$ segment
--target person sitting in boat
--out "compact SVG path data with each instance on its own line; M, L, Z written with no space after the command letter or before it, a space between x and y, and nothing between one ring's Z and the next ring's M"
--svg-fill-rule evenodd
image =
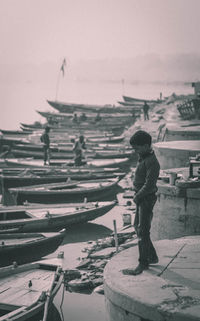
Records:
M95 118L96 123L97 122L101 120L103 118L99 115L101 114L98 112Z
M86 121L87 119L87 117L85 113L82 113L80 117L81 122L82 121Z
M73 116L72 122L73 121L75 123L79 122L78 121L78 118L76 112Z
M74 141L74 145L73 150L75 154L74 158L74 162L75 166L80 166L86 164L86 161L82 159L84 159L83 150L87 148L86 147L84 137L82 134L77 141Z
M50 165L50 140L49 135L50 127L48 126L46 126L44 132L40 138L41 142L43 143L44 159L44 164L45 166L48 162L48 165Z

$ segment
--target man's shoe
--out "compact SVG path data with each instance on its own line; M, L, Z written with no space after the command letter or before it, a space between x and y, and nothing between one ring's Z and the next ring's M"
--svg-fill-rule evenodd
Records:
M148 263L151 264L157 264L159 261L158 257L154 257L156 258L152 258L148 260Z
M125 275L138 275L142 273L143 271L148 269L148 266L144 266L140 264L134 269L126 269L122 270L122 273Z

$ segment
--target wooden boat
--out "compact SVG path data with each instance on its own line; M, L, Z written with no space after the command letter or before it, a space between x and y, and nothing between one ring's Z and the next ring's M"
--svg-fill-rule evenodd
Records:
M115 167L114 168L110 167L106 168L107 167L91 167L87 166L83 167L72 167L64 168L60 167L56 168L52 167L44 166L40 168L36 167L27 168L19 167L11 167L0 169L0 175L7 176L9 176L18 175L22 177L27 175L32 176L42 176L57 175L57 176L61 175L65 176L66 179L67 177L66 175L76 176L77 175L104 174L102 173L108 174L113 173L117 171L120 171L120 169Z
M62 183L55 183L36 185L13 188L7 189L12 196L13 200L13 204L20 205L27 201L29 202L38 203L66 203L75 201L76 202L83 202L86 197L88 201L108 200L116 198L116 194L119 190L119 178L117 178L98 180L83 181L77 182L78 181L73 181Z
M85 165L79 166L74 167L78 169L83 168L101 168L99 167L106 168L122 168L123 170L128 169L129 158L123 157L125 158L111 159L99 159L87 160ZM44 168L43 161L38 159L28 158L14 158L12 159L0 159L0 168L17 167L30 168L34 167L35 168ZM74 166L75 166L73 161L68 160L68 161L64 159L60 159L58 160L52 160L50 161L50 165L45 165L46 168L53 168L58 169L62 167L63 168L70 168Z
M17 148L12 148L12 154L17 158L25 158L30 157L36 159L43 159L44 157L44 153L42 150L40 151L25 150ZM50 158L53 159L60 159L73 160L74 158L74 153L69 151L64 151L58 152L60 151L55 152L51 150L50 151ZM96 153L92 151L86 150L85 155L89 158L98 158L96 157ZM125 155L124 157L126 157ZM111 156L110 158L112 158Z
M143 103L139 102L136 102L132 101L134 102L119 101L118 102L119 104L123 106L130 107L133 109L131 110L135 112L137 111L138 113L142 111L141 110Z
M155 100L151 99L150 100L148 99L144 99L136 98L128 96L123 95L123 100L126 102L135 102L140 103L138 102L144 103L146 101L148 103L157 103L161 101L159 99Z
M21 136L19 137L24 136L26 136L30 134L32 132L28 130L24 131L18 130L1 130L3 129L0 130L3 135L12 136Z
M20 171L16 169L11 171L7 170L0 171L0 193L5 193L5 190L12 187L26 186L43 184L61 182L66 182L68 179L81 181L82 180L91 180L111 178L118 177L121 179L125 176L124 172L117 171L117 169L114 171L103 171L99 172L94 170L92 171L78 171L74 171L72 167L72 171L57 171L50 173L46 171L40 171L28 170L30 169ZM6 200L2 200L3 203ZM4 199L4 195L2 196ZM3 204L6 205L6 203Z
M125 138L122 134L121 136L108 137L96 138L89 138L88 139L87 138L88 142L95 143L119 143L125 140L123 139Z
M103 150L105 151L98 150L100 151L96 151L93 157L95 159L111 159L113 158L118 159L126 157L127 158L131 158L133 154L133 151L129 150L130 151L126 151L120 150L122 151L108 150Z
M69 226L73 224L79 224L94 220L98 217L103 215L110 211L117 203L114 201L109 201L105 202L96 202L60 204L29 204L21 206L4 206L0 207L0 234L5 233L18 232L22 233L44 231L56 231Z
M132 155L132 151L121 151L109 150L103 151L105 150L99 150L95 151L86 149L84 152L84 156L91 159L105 159L120 158L129 157ZM36 151L17 149L12 149L12 154L17 158L27 157L31 157L35 159L43 159L44 155L44 151ZM69 159L73 160L74 158L74 153L64 152L52 152L51 150L50 158L53 159L64 159L69 160Z
M60 122L61 121L72 122L73 114L67 113L66 113L56 112L58 113L52 112L37 111L39 110L36 111L42 116L47 119L47 122L50 119L54 121ZM101 113L101 121L105 121L109 120L109 118L111 118L116 121L117 120L122 119L126 119L126 120L131 117L132 117L132 114L127 112L128 113L122 112L124 113L116 112L114 113L108 113ZM78 115L78 121L79 123L82 122L92 121L96 123L95 119L97 114L89 112L86 115L87 119L83 121L83 120L80 119L80 115ZM21 123L22 126L26 128L28 128L29 127L25 124L23 124ZM33 128L33 124L32 126L28 126ZM38 127L36 124L35 127L37 126L38 129Z
M64 281L64 273L62 269L58 264L62 264L59 260L55 260L45 260L16 267L12 266L4 267L0 268L0 320L5 321L42 320L44 315L46 320L46 312L51 308L53 300Z
M12 150L14 149L14 150L39 152L43 151L43 144L41 143L37 144L31 143L27 144L19 143L21 144L17 143L19 144L14 144ZM73 153L73 145L72 141L71 143L66 142L66 145L61 147L59 147L59 145L55 143L52 143L50 148L52 153L62 153L60 152L67 153Z
M60 246L63 240L66 233L65 229L61 230L63 231L52 233L12 233L0 234L0 267L5 266L12 265L14 261L18 264L24 264L30 262L36 261L43 257L52 253Z
M4 147L6 146L6 148L11 147L14 145L19 144L24 144L24 145L29 141L25 138L19 137L11 138L13 137L7 137L3 136L2 138L1 136L0 143L0 150L3 151L4 151Z
M30 128L35 129L35 128L39 129L43 129L45 128L47 124L43 124L39 122L34 122L33 124L29 124L21 123L20 124L24 129L22 130L27 130L25 129Z
M68 124L65 122L61 122L60 121L58 125L51 125L51 128L50 137L53 132L53 134L62 133L68 133L68 135L73 134L77 135L77 137L80 133L80 131L83 133L87 132L92 132L94 133L95 131L104 132L116 133L116 132L121 134L126 126L128 126L133 123L131 122L133 118L129 118L129 120L123 122L119 120L117 122L113 122L113 121L108 123L104 122L96 124L96 123L75 123ZM43 131L42 130L38 128L32 129L34 128L30 128L29 130L32 134L36 132L36 133L40 133Z
M92 136L88 136L88 138L86 138L86 150L85 150L87 153L92 152L109 150L112 151L124 151L124 152L132 150L131 146L128 146L123 143L115 143L115 138L118 136L113 136L110 135L106 136L102 136L98 138L105 138L111 140L114 138L114 142L97 143L97 141L92 142L87 140L90 138L95 138ZM52 153L73 153L73 143L64 142L64 143L59 142L57 143L52 143L50 149ZM26 151L43 152L43 145L41 144L25 143L26 144L17 143L19 144L14 144L12 150L21 150Z
M127 109L122 108L119 106L112 105L108 104L104 105L86 104L66 103L67 102L53 101L47 100L48 104L57 110L62 113L84 112L105 113L109 114L110 113L120 112L121 113L126 112L131 112L131 109L125 108Z

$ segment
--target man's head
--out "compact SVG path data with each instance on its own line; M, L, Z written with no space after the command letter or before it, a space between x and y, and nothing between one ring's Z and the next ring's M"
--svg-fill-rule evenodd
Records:
M48 126L47 127L46 125L45 130L47 133L50 131L50 127Z
M82 134L80 137L79 135L79 139L80 143L83 143L84 141L84 136Z
M135 132L131 138L130 139L130 144L137 154L142 155L146 153L150 150L152 141L152 139L151 135L146 132L142 130L138 130L140 131Z

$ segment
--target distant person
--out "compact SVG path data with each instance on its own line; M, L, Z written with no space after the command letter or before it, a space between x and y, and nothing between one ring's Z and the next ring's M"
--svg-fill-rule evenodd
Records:
M80 117L81 122L82 121L86 121L87 119L87 117L85 113L82 113Z
M198 119L200 119L200 93L197 93L197 98L196 98L192 100L195 114L195 118Z
M72 120L74 123L78 123L78 118L76 113L75 113Z
M150 108L146 101L145 101L143 106L144 120L149 120L149 110Z
M96 123L97 122L101 120L103 118L99 115L101 114L98 112L95 118Z
M74 158L74 162L75 166L80 166L86 164L86 161L82 160L84 159L83 150L87 148L86 147L84 137L82 134L77 141L74 141L73 139L74 145L73 150L75 154Z
M46 125L44 133L42 134L40 139L43 144L44 156L44 164L45 166L48 162L48 165L50 165L50 141L49 134L50 128L51 127L47 126Z
M138 130L130 139L130 144L135 151L139 157L135 172L133 181L133 185L135 193L133 200L136 205L136 213L134 223L135 230L138 238L139 258L138 260L139 262L138 266L134 269L128 269L122 270L123 274L130 275L137 275L141 273L148 268L150 264L154 264L158 263L158 257L155 249L153 245L150 237L150 233L151 223L153 216L153 209L157 199L156 193L157 191L157 180L159 176L160 166L158 161L151 147L152 138L150 134L144 131Z

